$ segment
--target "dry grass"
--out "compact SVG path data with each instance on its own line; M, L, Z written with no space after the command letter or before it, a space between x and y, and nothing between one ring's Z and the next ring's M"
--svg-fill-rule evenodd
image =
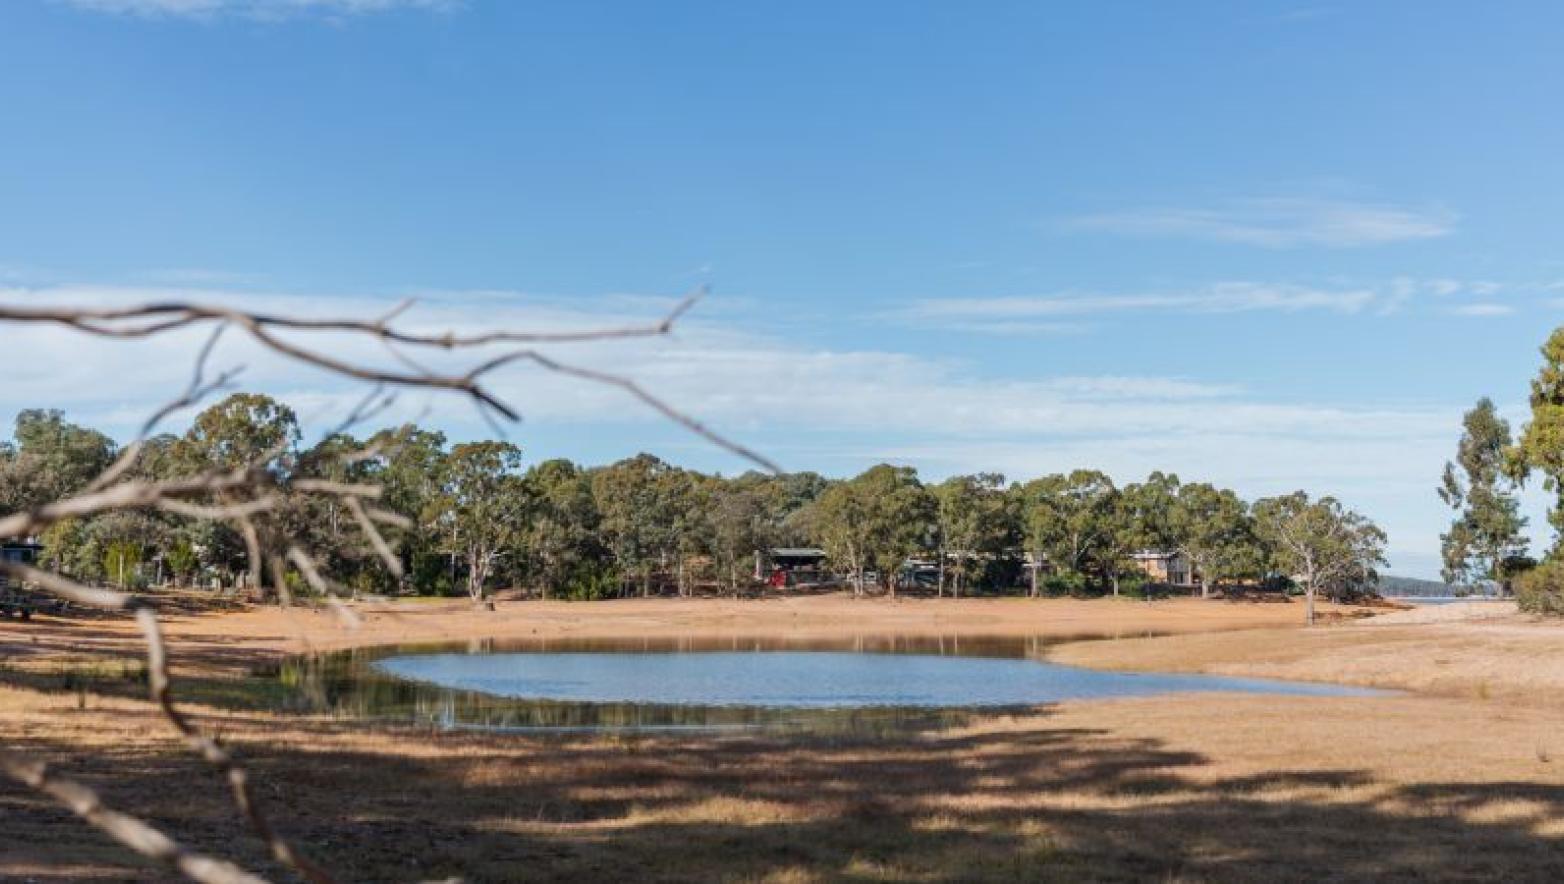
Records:
M1459 620L1460 611L1417 611L1314 629L1271 629L1160 637L1121 642L1083 642L1057 646L1049 655L1056 661L1099 668L1185 671L1317 681L1403 689L1435 695L1558 705L1564 698L1564 626L1515 613L1512 605L1483 605Z
M1564 707L1510 701L1514 685L1496 683L1488 701L1474 697L1323 698L1199 695L1067 704L1025 715L984 718L961 730L886 739L711 737L524 737L388 729L203 706L199 720L250 760L262 795L287 833L350 880L404 880L460 874L471 880L714 880L797 882L832 880L1293 880L1428 879L1561 880L1564 871L1564 730ZM105 667L87 691L42 691L64 672L44 649L0 691L0 742L45 751L119 804L167 825L197 847L228 853L275 874L236 819L211 774L181 749L145 702L114 696L113 683L137 678ZM1400 646L1401 673L1423 664L1404 652L1420 632L1430 644L1495 641L1487 656L1540 653L1545 641L1510 640L1537 626L1505 620L1477 633L1438 624L1277 630L1065 646L1066 656L1126 654L1148 660L1224 666L1220 652L1268 653L1277 665L1352 657L1352 647ZM0 816L6 828L0 878L140 880L158 876L52 807L6 782L0 785ZM231 673L266 647L263 637L216 640L229 615L203 622L200 640L182 646L214 673ZM922 610L924 634L948 629L933 607L868 605L865 609ZM115 628L88 624L81 634L113 651ZM1007 618L1008 603L975 604L971 617ZM63 645L62 626L39 631L39 648ZM623 634L627 623L616 618L605 634ZM1495 663L1495 674L1525 669Z

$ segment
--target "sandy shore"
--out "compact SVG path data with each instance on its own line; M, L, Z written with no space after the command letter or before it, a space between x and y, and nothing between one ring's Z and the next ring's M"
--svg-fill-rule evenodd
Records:
M327 609L256 607L225 613L179 613L176 607L161 618L176 655L207 661L254 661L282 654L376 645L469 641L475 639L682 637L699 639L739 636L807 639L864 636L954 636L1064 639L1138 636L1297 626L1302 620L1302 604L1206 601L1179 599L1149 603L1129 600L925 599L855 599L846 594L754 600L651 598L579 603L526 601L497 603L495 611L478 610L464 601L415 601L355 606L360 625L350 627ZM135 653L140 640L130 618L66 619L42 617L29 624L0 619L0 650L14 658L82 651ZM1325 618L1361 617L1365 610L1326 605L1320 609Z
M1050 650L1050 658L1075 665L1126 670L1165 670L1319 681L1408 690L1428 695L1504 699L1518 703L1559 704L1564 696L1564 624L1517 614L1513 602L1488 602L1420 608L1320 629L1262 629L1149 638L1132 642L1070 643Z

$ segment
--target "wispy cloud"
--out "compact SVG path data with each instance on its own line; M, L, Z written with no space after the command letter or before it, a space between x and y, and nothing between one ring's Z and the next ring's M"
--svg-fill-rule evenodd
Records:
M312 16L335 18L398 10L444 11L457 7L463 0L62 0L65 4L88 11L155 18L180 18L209 19L227 16L252 19L275 20Z
M1357 247L1444 237L1454 231L1458 215L1444 208L1414 208L1385 204L1308 198L1278 197L1239 199L1207 207L1151 206L1079 216L1064 222L1068 229L1134 236L1165 236L1279 248L1306 246Z
M1515 313L1515 308L1507 304L1488 302L1480 302L1453 306L1449 311L1452 315L1468 317L1490 317L1507 316Z
M899 431L966 437L994 434L1117 435L1144 427L1159 433L1218 431L1314 436L1322 433L1393 434L1429 426L1415 413L1383 414L1381 421L1364 421L1350 409L1259 402L1234 383L1176 377L1120 376L993 377L976 372L971 364L906 352L809 347L748 330L736 316L717 321L692 315L674 337L570 345L551 352L560 358L632 375L676 403L698 407L701 416L733 425L782 426L805 430ZM39 366L38 372L0 389L0 407L52 402L95 410L153 404L183 382L203 337L198 331L153 342L113 343L61 329L38 328L6 341L14 366ZM435 332L513 327L543 330L614 325L655 318L673 299L645 299L633 308L625 298L557 299L511 293L445 293L422 301L398 320L414 331ZM535 371L520 370L494 377L495 390L535 419L599 422L658 419L654 413L629 409L621 392ZM362 392L357 386L285 361L229 335L213 365L246 364L245 382L265 390L343 397L346 405ZM179 293L200 300L244 304L248 309L326 316L379 316L388 301L328 295L301 296L203 290ZM109 305L142 301L155 290L83 286L0 290L4 301ZM347 359L395 363L375 342L309 334L299 340ZM443 420L471 421L468 406L458 397L440 400L434 413ZM457 364L432 353L435 367Z
M938 322L944 327L973 331L1007 331L1017 325L1024 327L1042 320L1065 317L1085 317L1100 314L1134 312L1213 314L1265 311L1292 312L1319 310L1348 314L1359 313L1381 295L1372 288L1331 289L1246 282L1228 282L1193 291L1127 294L1091 294L1069 293L1055 295L922 299L900 312L901 318L917 323Z
M1467 280L1444 277L1421 279L1403 276L1392 279L1378 300L1378 313L1385 315L1396 313L1419 296L1431 295L1439 299L1446 299L1459 295L1468 295L1486 298L1494 297L1505 288L1504 284L1488 280Z
M1242 281L1231 281L1193 289L1123 293L1066 292L1040 295L919 299L882 316L914 326L985 335L1013 335L1086 333L1095 327L1088 321L1092 316L1131 313L1178 315L1317 312L1347 316L1369 313L1380 316L1395 315L1418 305L1445 315L1485 317L1514 314L1523 306L1492 300L1496 295L1518 287L1491 281L1400 276L1386 281L1334 287ZM1543 306L1560 307L1564 299L1541 302Z

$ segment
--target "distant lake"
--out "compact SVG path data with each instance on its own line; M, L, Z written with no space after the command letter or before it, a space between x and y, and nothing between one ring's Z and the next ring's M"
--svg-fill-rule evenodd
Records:
M1036 640L977 640L879 637L841 641L714 640L553 643L498 647L490 642L458 647L358 651L290 661L279 675L311 709L352 716L431 722L441 726L512 730L640 730L762 728L860 732L957 723L977 711L1028 708L1066 700L1136 697L1179 692L1225 692L1317 696L1371 696L1382 692L1336 685L1182 674L1109 672L1060 665L1039 660L1046 643Z
M1389 600L1407 603L1425 605L1437 605L1472 602L1494 602L1503 600L1490 597L1425 597L1403 596L1385 596Z

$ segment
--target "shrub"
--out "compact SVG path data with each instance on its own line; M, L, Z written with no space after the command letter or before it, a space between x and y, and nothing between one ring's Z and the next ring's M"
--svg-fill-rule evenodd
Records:
M1550 561L1520 575L1515 580L1515 594L1520 610L1530 613L1557 615L1564 615L1564 561Z
M1144 573L1138 570L1124 572L1119 575L1119 591L1121 595L1134 598L1142 598L1154 590L1150 580Z
M1045 576L1042 582L1042 593L1047 596L1078 596L1084 592L1088 583L1086 576L1078 572L1070 571L1064 571Z
M604 599L619 594L621 583L620 577L616 570L610 566L581 561L573 568L560 593L561 598L573 601L587 601Z

